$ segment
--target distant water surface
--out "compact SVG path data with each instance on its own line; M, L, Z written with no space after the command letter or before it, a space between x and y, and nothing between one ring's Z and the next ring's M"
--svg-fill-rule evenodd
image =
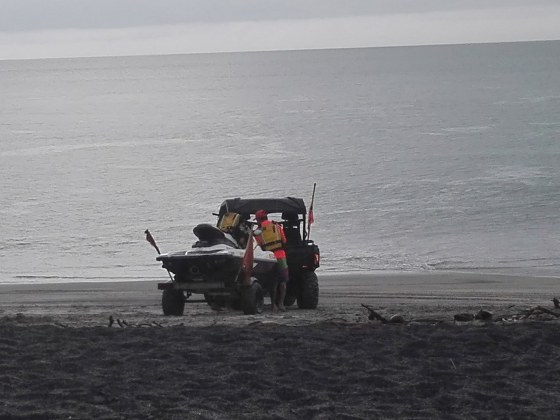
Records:
M560 41L477 45L79 59L0 61L0 221L0 282L37 282L166 278L142 232L149 227L163 252L188 248L194 240L192 228L200 222L216 222L212 214L226 197L301 196L309 203L314 182L318 182L311 236L322 248L322 273L381 270L463 270L560 276Z

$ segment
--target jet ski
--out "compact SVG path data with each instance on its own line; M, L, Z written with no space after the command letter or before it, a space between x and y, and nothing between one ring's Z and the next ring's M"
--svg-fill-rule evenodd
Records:
M163 267L175 275L173 279L184 287L188 287L193 292L203 291L218 284L225 286L235 280L240 270L245 251L230 234L224 232L209 224L199 224L192 231L198 239L190 250L159 255L156 260L162 262ZM254 258L252 271L254 275L263 274L274 268L276 261L273 253L269 251L263 251L257 246L253 252Z
M234 307L240 306L246 314L260 313L264 304L264 295L270 281L275 274L276 258L272 252L261 250L259 246L252 248L253 266L249 283L245 278L242 268L243 260L246 255L246 247L249 234L247 226L244 230L236 229L235 234L228 233L210 224L199 224L192 230L197 239L190 250L160 254L156 259L170 274L171 282L158 283L158 289L163 290L162 303L164 315L183 315L184 304L192 294L203 294L206 302L213 306L230 304Z

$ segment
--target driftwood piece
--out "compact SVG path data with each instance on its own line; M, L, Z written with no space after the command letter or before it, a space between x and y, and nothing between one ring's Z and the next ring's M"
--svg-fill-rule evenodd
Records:
M378 320L384 324L388 323L393 324L402 324L406 323L405 318L400 315L394 315L392 316L388 319L384 317L381 315L368 305L363 304L360 306L362 306L368 310L368 319L371 320Z
M454 320L460 322L466 322L473 321L474 319L474 315L470 313L460 313L454 315Z
M523 318L526 319L532 315L534 314L537 315L544 313L551 315L557 318L560 317L560 314L559 314L547 309L540 306L537 306L527 311Z
M364 304L360 305L367 309L369 313L368 318L370 320L378 320L382 322L383 323L388 323L389 321L385 318L379 314L375 311L369 306Z
M492 312L485 310L479 310L476 314L468 313L460 313L454 315L454 320L458 322L469 322L475 320L484 321L488 321L492 320L493 316Z
M493 315L490 311L484 310L480 310L474 317L476 320L489 321L492 319Z
M402 324L406 322L402 316L400 315L394 315L390 317L389 322L391 323Z
M407 320L401 315L397 314L393 315L388 319L383 316L377 312L370 306L363 304L360 305L368 310L368 320L377 320L384 324L401 324L420 323L424 323L439 324L445 322L439 319L427 318L422 318Z

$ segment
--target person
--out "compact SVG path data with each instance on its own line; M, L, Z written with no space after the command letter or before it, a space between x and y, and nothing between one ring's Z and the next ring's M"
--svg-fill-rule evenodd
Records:
M271 293L272 312L277 312L278 310L285 311L284 302L286 294L287 284L289 280L289 273L286 255L284 248L286 241L286 237L283 229L281 225L272 221L268 220L268 215L266 211L262 210L258 210L255 214L260 233L254 236L257 242L263 250L273 252L277 260L277 264L278 276L277 280L273 282Z

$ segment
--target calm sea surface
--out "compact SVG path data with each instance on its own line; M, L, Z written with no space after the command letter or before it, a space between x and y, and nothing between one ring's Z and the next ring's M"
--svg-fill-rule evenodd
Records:
M322 273L379 270L464 270L560 276L560 42L480 45L82 59L0 61L0 282L30 282L165 279L167 274L155 260L156 253L144 239L143 231L149 227L163 252L188 248L195 239L191 229L198 223L216 221L212 214L225 198L244 197L301 196L308 204L316 181L315 217L311 237L322 247Z

